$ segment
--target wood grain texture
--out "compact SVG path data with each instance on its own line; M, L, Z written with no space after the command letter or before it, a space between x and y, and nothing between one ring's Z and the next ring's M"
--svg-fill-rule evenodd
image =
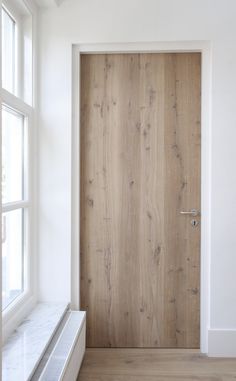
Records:
M191 226L189 216L181 216L179 211L195 208L200 210L200 109L201 57L199 53L182 54L138 54L82 55L81 62L81 288L81 308L87 311L87 346L92 347L152 347L199 348L199 304L200 228Z
M236 381L236 364L235 359L219 359L209 358L194 351L188 350L177 350L173 351L169 350L147 349L87 349L84 360L82 365L78 381Z

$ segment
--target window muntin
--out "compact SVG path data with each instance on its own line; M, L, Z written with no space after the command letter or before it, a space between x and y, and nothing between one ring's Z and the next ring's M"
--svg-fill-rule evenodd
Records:
M10 15L6 9L2 6L2 87L12 93L15 93L16 61L16 24L14 20Z

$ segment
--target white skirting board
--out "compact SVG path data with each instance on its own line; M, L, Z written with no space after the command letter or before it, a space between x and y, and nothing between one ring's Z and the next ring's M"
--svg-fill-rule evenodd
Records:
M211 357L236 357L236 330L211 329L208 332L208 356Z

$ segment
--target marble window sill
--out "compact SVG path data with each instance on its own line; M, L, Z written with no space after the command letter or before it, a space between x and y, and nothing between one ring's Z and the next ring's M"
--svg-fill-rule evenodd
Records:
M3 348L3 370L2 368L3 381L14 381L18 380L22 381L26 381L30 380L33 374L45 352L54 334L68 309L68 304L64 303L38 303L32 312L22 322L8 339Z

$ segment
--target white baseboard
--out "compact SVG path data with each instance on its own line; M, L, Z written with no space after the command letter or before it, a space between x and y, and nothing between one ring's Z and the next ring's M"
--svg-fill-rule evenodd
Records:
M232 330L210 329L208 332L208 356L211 357L236 357L236 330Z

